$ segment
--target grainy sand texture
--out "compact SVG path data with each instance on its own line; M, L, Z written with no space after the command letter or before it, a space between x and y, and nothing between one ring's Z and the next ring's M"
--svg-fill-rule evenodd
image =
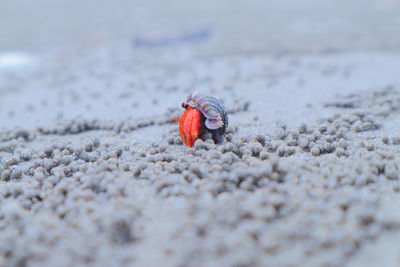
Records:
M396 1L309 1L303 0L290 6L274 1L265 4L236 1L190 3L172 1L170 6L162 7L155 1L136 3L122 1L116 6L102 3L91 13L94 3L83 4L73 18L63 17L61 10L76 10L70 4L51 4L46 1L42 10L30 6L29 2L5 1L9 16L2 16L0 25L9 22L9 29L0 26L0 31L10 38L0 42L0 266L365 266L400 266L400 36L400 3ZM196 141L193 148L184 146L178 134L178 123L171 119L180 115L186 95L193 90L220 98L228 110L229 128L222 144L217 144L207 135ZM43 36L35 38L21 29L29 23ZM53 27L41 21L41 12L52 15ZM38 12L21 14L20 7ZM86 21L87 14L92 14L93 21Z

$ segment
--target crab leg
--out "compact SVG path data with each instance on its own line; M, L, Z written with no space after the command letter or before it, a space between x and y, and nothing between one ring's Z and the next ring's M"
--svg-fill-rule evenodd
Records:
M186 108L185 109L179 119L175 118L172 119L179 121L179 134L184 144L188 146L192 147L199 136L200 128L201 113L197 109L193 108L189 105L184 107Z

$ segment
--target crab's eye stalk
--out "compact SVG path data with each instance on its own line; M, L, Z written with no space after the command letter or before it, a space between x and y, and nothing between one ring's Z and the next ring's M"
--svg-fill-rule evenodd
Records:
M187 109L189 106L189 104L183 102L182 104L182 108Z

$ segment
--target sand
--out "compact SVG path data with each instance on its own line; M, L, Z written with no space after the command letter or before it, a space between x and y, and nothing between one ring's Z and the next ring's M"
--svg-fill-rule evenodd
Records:
M85 60L73 59L71 65L49 65L17 78L22 90L3 93L2 104L0 211L1 266L118 266L122 265L213 266L287 266L301 263L311 266L374 265L383 261L389 266L397 264L399 250L396 242L400 225L397 209L400 199L398 174L400 135L396 132L400 105L400 92L395 74L400 67L399 55L393 53L318 55L305 56L241 55L211 59L195 58L181 62L155 66L145 61L140 69L117 57L105 71L103 65L94 63L105 61L112 50L103 49L89 53ZM229 112L230 124L224 143L218 146L208 137L198 140L193 148L185 147L179 137L176 122L170 119L181 112L180 104L192 87L223 99ZM368 75L379 71L379 76Z
M159 43L164 34L145 37L146 42L157 40L151 47L136 46L132 39L118 39L80 45L50 46L43 51L18 55L12 66L0 65L0 266L379 266L398 266L400 251L400 193L400 137L398 125L400 121L400 54L398 50L382 46L383 41L367 34L353 46L342 39L332 41L325 39L311 47L307 38L297 45L289 38L273 39L273 45L264 49L262 42L247 46L246 41L222 49L220 35L214 31L204 39L185 33ZM184 146L178 135L178 124L171 119L182 112L181 103L192 89L223 99L228 112L229 128L222 144L216 144L207 134L191 148Z

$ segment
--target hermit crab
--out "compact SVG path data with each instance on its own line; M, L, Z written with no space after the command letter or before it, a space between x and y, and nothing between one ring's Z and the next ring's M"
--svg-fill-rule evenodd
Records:
M183 142L187 146L192 147L197 139L206 133L209 132L216 143L222 143L228 124L228 120L227 113L223 105L221 100L211 96L205 96L196 91L190 93L186 98L186 101L181 105L184 109L180 118L172 118L179 122L179 134Z

